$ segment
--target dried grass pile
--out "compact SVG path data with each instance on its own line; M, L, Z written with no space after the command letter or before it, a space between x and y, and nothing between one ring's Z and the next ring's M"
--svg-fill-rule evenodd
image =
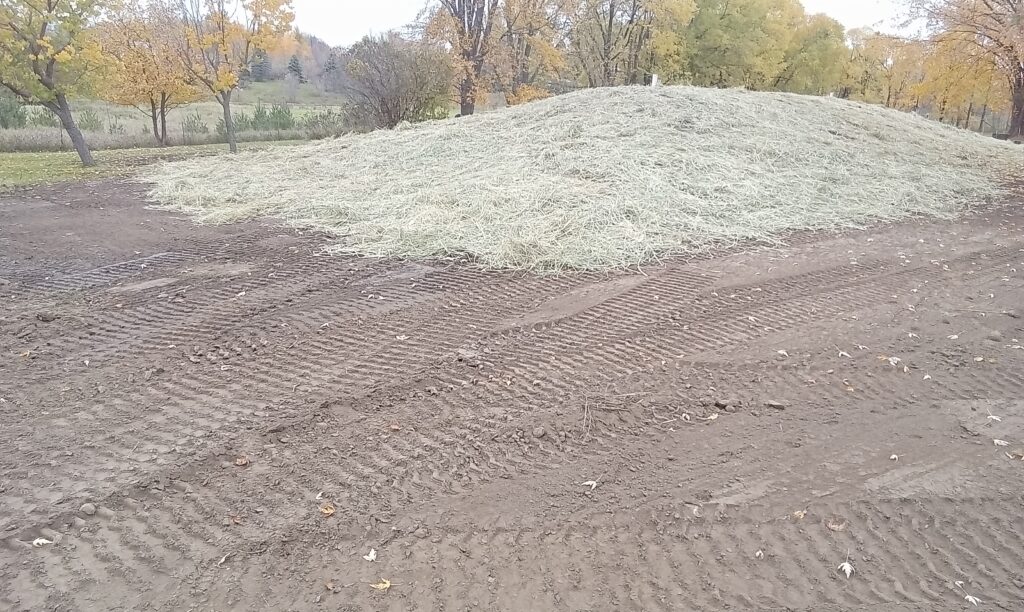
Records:
M1012 145L907 114L837 99L684 87L636 88L586 90L506 110L262 152L168 163L150 169L142 179L153 183L151 196L161 206L190 213L199 221L214 224L267 215L337 235L337 250L367 255L412 258L469 256L487 266L521 269L606 269L634 265L660 256L695 252L748 240L771 240L787 230L845 228L916 215L952 217L966 208L1001 195L1001 177L1021 168L1021 150Z

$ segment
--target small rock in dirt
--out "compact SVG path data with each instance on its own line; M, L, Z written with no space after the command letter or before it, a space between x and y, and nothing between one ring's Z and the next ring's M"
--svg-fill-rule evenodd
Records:
M439 394L440 392L438 388L432 386L425 389L428 394L435 396Z
M533 429L533 436L536 438L542 438L546 435L546 431L543 427L539 426Z
M986 339L990 341L997 342L1001 342L1003 339L1003 334L998 331L994 330L986 334Z
M715 401L715 406L719 408L726 408L732 406L732 407L743 405L739 400L731 399L719 399Z
M90 516L95 515L97 510L95 505L91 503L84 503L80 508L80 512Z
M55 321L59 317L55 313L49 312L40 312L36 314L36 317L39 321L47 323Z
M786 404L781 402L775 401L768 401L765 405L770 408L778 410L785 410L787 406Z
M423 539L427 538L429 535L429 531L422 527L420 527L413 532L413 535L418 538Z

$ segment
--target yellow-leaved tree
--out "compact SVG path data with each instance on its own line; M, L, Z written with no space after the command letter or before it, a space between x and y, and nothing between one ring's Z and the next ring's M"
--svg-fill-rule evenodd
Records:
M68 99L70 95L85 91L107 62L91 28L106 6L104 0L1 0L0 5L0 84L26 102L44 106L56 115L70 138L83 164L90 167L95 161L73 117Z
M969 44L973 46L972 61L979 65L986 62L989 69L999 74L1005 84L1011 110L1009 131L1011 136L1024 136L1024 4L1019 0L910 0L915 16L926 19L931 29L932 40L940 44L952 41L957 44Z
M456 82L456 97L460 106L460 115L471 115L475 110L477 102L487 91L485 80L485 68L498 42L495 26L500 8L499 0L438 0L427 5L424 33L426 40L445 45L451 50Z
M577 0L505 0L501 16L501 45L496 54L500 58L498 69L506 94L507 104L520 104L551 95L541 82L542 78L553 78L564 69L566 62L562 50L568 43L567 19Z
M237 142L231 109L232 94L238 85L240 76L250 70L253 59L258 50L266 51L272 48L284 34L290 32L294 15L290 0L176 0L177 14L184 26L183 36L178 42L178 53L183 68L190 78L212 93L223 109L224 129L231 152L237 152Z
M174 12L168 10L165 5L153 3L145 4L137 0L128 0L111 13L98 29L105 50L115 61L107 81L99 92L102 97L117 104L133 106L151 119L154 138L161 147L167 144L167 115L174 108L200 99L202 91L192 83L178 55L178 46L184 32L183 24Z

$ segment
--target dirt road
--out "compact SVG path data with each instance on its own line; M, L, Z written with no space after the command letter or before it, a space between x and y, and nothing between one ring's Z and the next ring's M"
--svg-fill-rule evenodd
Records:
M789 245L644 267L642 272L540 277L481 271L464 264L393 262L320 255L326 238L265 223L200 228L180 216L145 209L140 187L107 180L0 196L0 609L24 610L958 610L976 596L985 609L1024 610L1024 214L1019 203L956 222L916 222L839 236L800 236Z

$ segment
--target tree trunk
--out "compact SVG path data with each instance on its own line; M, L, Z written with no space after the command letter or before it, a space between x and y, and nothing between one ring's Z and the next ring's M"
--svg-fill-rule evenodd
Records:
M1009 134L1011 138L1021 136L1024 131L1024 66L1018 66L1011 83L1012 105Z
M168 114L167 103L169 98L166 94L162 94L161 99L160 111L161 125L161 146L167 146L167 112Z
M981 113L979 121L979 127L978 129L979 133L984 133L984 128L985 120L987 115L988 107L987 102L983 107Z
M465 116L472 115L475 110L475 102L473 94L473 85L470 75L465 75L460 85L460 115Z
M223 108L225 133L229 147L230 153L237 153L238 150L236 137L230 105L232 90L219 93L217 97Z
M159 147L164 145L159 128L158 118L159 116L159 110L154 99L150 97L150 105L151 111L150 116L152 124L153 135Z
M89 149L81 132L74 120L71 110L66 98L63 94L57 94L55 102L48 103L46 106L57 115L72 142L75 149L79 156L83 166L90 167L96 164L91 152Z

